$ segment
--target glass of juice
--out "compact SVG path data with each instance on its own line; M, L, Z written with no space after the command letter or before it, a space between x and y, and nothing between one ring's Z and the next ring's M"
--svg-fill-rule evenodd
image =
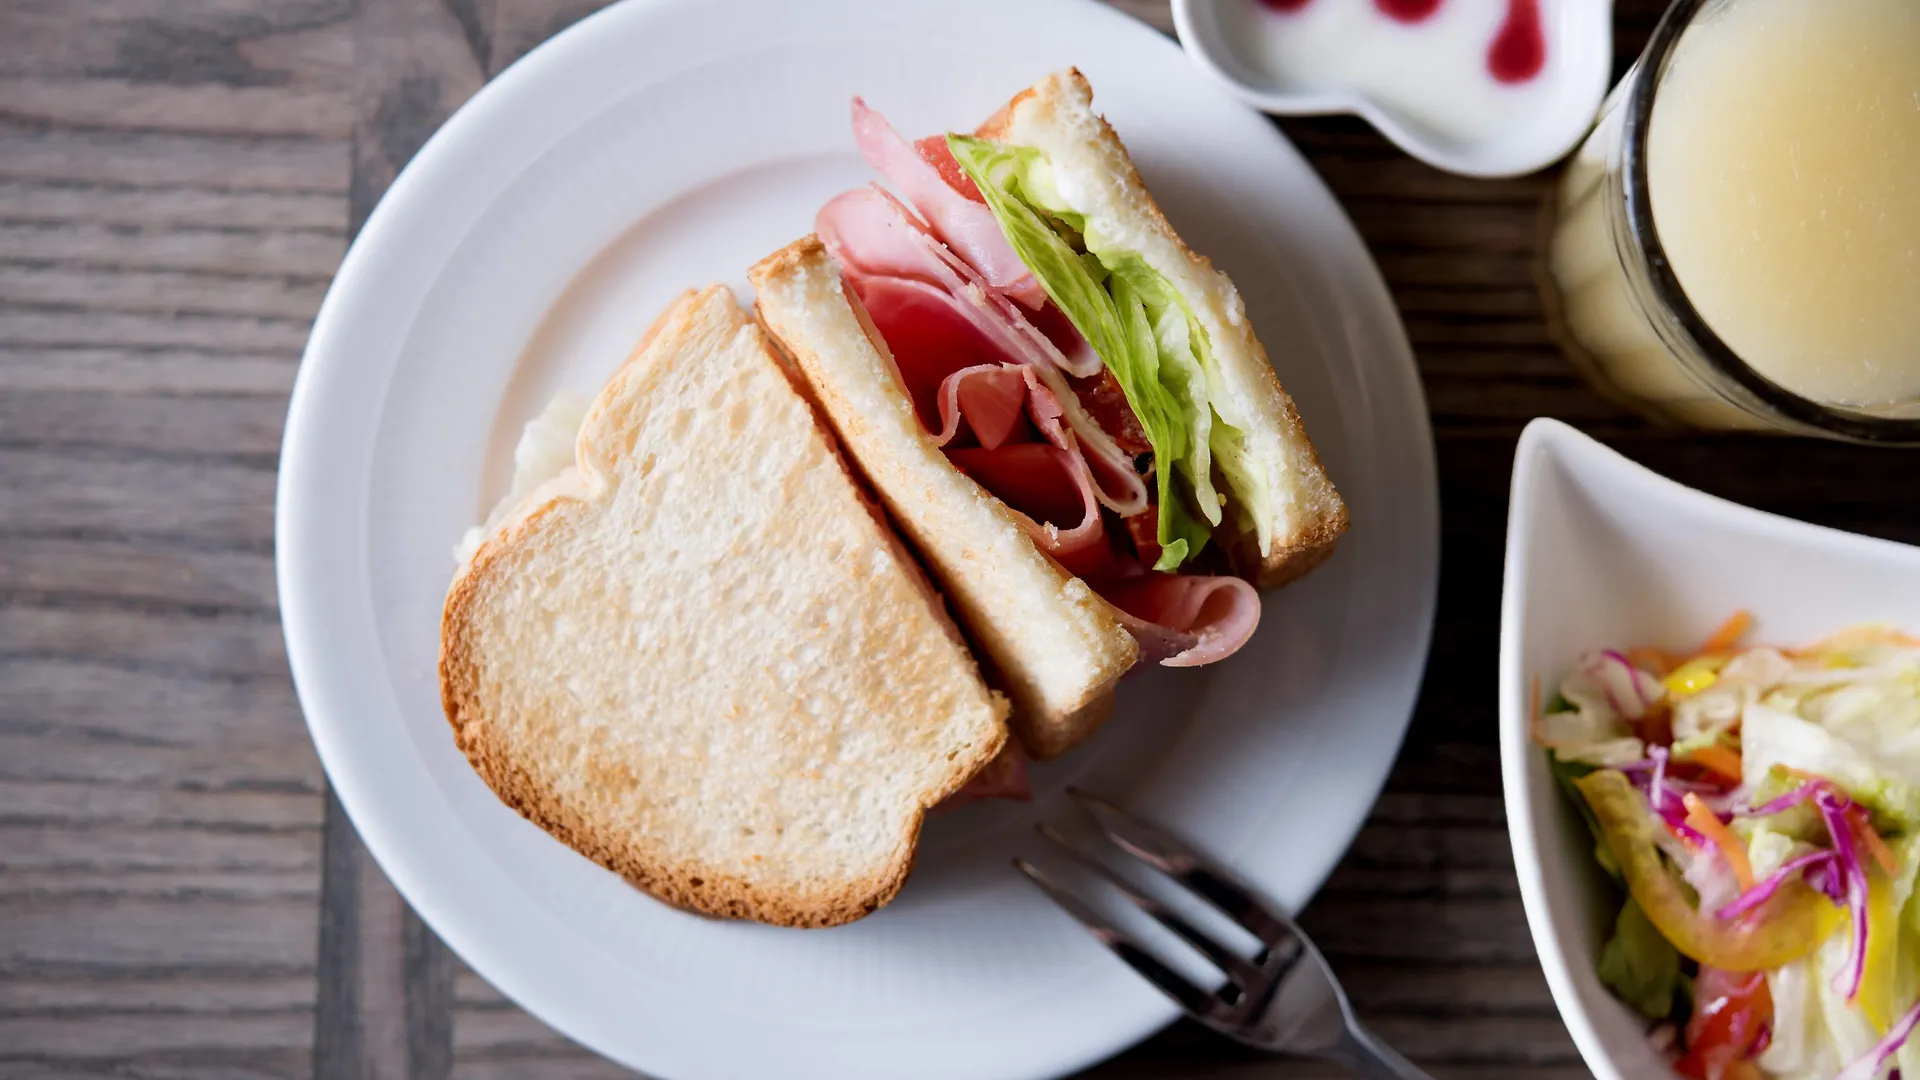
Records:
M1679 0L1668 10L1641 58L1609 97L1597 126L1563 178L1547 263L1549 312L1568 354L1600 390L1645 414L1694 427L1772 430L1869 442L1920 443L1920 3L1915 0Z

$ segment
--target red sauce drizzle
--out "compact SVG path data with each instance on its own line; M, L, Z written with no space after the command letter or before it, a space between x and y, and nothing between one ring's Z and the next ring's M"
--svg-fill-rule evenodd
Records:
M1546 60L1546 42L1538 0L1508 0L1507 14L1487 52L1487 68L1498 82L1513 84L1525 82L1535 77L1543 70ZM1374 0L1375 6L1386 16L1402 23L1415 24L1434 16L1445 0ZM1259 0L1262 5L1275 12L1292 13L1305 9L1313 0Z
M1537 76L1544 67L1546 56L1546 44L1538 0L1509 0L1507 16L1489 49L1487 56L1488 69L1497 81L1510 84L1525 82Z
M1375 0L1375 6L1388 17L1403 23L1413 24L1426 20L1439 10L1443 0Z

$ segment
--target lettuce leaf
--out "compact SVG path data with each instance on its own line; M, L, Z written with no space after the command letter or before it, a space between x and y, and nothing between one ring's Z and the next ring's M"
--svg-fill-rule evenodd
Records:
M1179 460L1189 441L1175 402L1158 377L1160 353L1146 301L1125 279L1110 278L1107 293L1110 301L1121 314L1124 333L1111 354L1097 341L1088 339L1103 360L1110 355L1123 355L1122 366L1129 370L1124 378L1111 361L1106 361L1132 406L1136 398L1131 387L1140 388L1141 400L1151 402L1155 413L1154 423L1141 422L1155 453L1158 514L1158 542L1163 550L1154 569L1169 572L1200 551L1212 534L1209 525L1195 519L1176 485L1176 469L1170 464Z
M1597 964L1597 973L1602 983L1624 1002L1649 1019L1666 1019L1672 1014L1681 976L1679 953L1651 922L1635 901L1629 897L1616 920L1614 933L1604 946Z
M1214 404L1223 397L1212 389L1219 379L1205 330L1169 281L1136 253L1110 243L1061 197L1053 182L1052 167L1043 151L950 134L947 143L957 162L978 187L1017 254L1114 375L1154 449L1159 509L1159 541L1164 553L1154 569L1170 571L1198 553L1221 522L1227 501L1213 482L1216 463L1235 501L1244 528L1263 532L1271 517L1271 496L1248 458L1242 432L1222 420Z
M1875 827L1884 832L1920 833L1920 785L1909 780L1916 768L1904 716L1897 715L1884 732L1865 724L1835 727L1813 722L1787 710L1793 704L1777 695L1745 709L1742 720L1743 769L1750 784L1762 792L1792 785L1780 781L1797 774L1824 776L1872 811Z
M1550 754L1549 767L1556 784L1575 807L1589 830L1593 839L1595 860L1616 883L1621 881L1621 871L1610 850L1599 821L1574 782L1594 771L1595 767L1587 763L1564 761Z
M464 564L472 558L487 535L494 531L516 507L538 488L575 464L577 434L593 401L591 397L563 390L549 401L540 412L524 426L513 453L514 467L508 493L499 500L482 523L466 530L453 552L455 564Z

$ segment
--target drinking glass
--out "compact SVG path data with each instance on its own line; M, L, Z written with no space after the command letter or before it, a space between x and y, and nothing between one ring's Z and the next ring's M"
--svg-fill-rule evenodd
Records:
M1693 306L1668 260L1654 218L1649 186L1648 149L1654 109L1680 40L1694 24L1742 0L1677 0L1663 17L1641 57L1607 98L1597 125L1564 173L1553 220L1543 289L1555 335L1575 365L1605 395L1655 420L1700 428L1765 430L1873 443L1920 443L1920 401L1859 408L1811 400L1784 388L1751 367L1722 340Z

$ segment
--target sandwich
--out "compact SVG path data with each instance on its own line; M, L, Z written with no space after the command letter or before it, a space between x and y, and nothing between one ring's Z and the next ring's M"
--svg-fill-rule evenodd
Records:
M762 331L722 286L677 299L587 408L550 408L522 437L513 493L468 544L444 605L439 670L444 709L459 747L501 800L570 846L664 901L701 913L807 928L845 923L885 905L907 877L925 812L962 788L1007 742L1006 701L988 686L936 594L860 487Z
M761 320L790 356L844 445L954 606L992 679L1012 700L1012 727L1026 753L1045 760L1077 746L1111 714L1116 680L1142 662L1194 667L1230 656L1257 628L1261 590L1286 583L1322 563L1347 525L1347 513L1247 317L1233 282L1185 245L1152 199L1115 131L1092 108L1091 87L1071 69L1024 90L975 132L908 141L857 98L852 105L855 143L886 182L836 196L817 213L815 233L765 258L750 272Z

